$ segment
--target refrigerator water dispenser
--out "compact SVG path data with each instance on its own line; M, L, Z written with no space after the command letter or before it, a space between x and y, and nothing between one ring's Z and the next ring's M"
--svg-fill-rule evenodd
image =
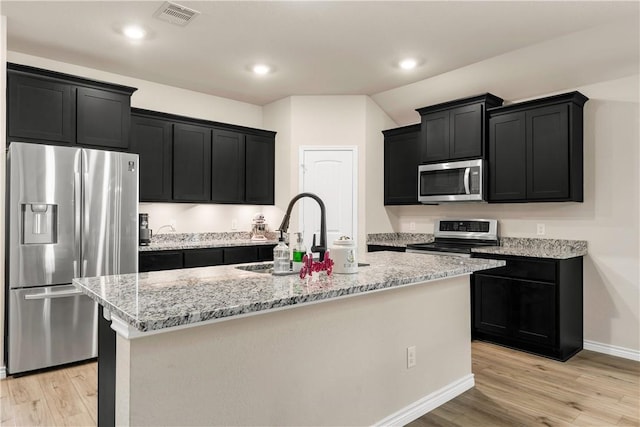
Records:
M57 243L57 205L53 204L22 204L22 215L23 219L22 244L53 244Z

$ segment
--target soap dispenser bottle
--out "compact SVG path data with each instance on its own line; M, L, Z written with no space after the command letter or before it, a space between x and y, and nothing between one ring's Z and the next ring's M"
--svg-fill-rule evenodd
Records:
M303 258L306 253L306 248L303 241L303 234L300 232L294 234L295 238L295 242L292 247L292 271L297 272L301 270L303 263Z
M284 241L283 233L284 232L280 231L280 236L278 240L278 244L274 247L273 254L274 262L274 266L273 270L274 274L278 274L289 273L290 269L289 267L290 263L290 255L289 248Z

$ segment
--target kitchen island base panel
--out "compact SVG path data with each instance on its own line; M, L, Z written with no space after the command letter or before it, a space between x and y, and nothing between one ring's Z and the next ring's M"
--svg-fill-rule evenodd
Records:
M128 340L118 335L116 341L116 425L372 425L442 389L471 376L469 277L465 275L401 288L211 324ZM417 366L407 369L407 349L416 346ZM423 415L414 412L411 418Z

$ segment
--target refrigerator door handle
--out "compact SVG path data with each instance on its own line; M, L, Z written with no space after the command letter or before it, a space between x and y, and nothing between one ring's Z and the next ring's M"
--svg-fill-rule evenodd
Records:
M71 290L69 291L65 291L48 293L28 294L24 295L24 300L35 300L46 299L66 297L81 295L84 293L79 290Z
M81 277L80 261L81 257L81 220L82 194L82 190L80 165L76 164L76 169L74 173L74 198L73 202L74 206L73 210L74 214L74 242L75 254L73 262L74 270L74 277ZM76 161L79 162L79 155Z

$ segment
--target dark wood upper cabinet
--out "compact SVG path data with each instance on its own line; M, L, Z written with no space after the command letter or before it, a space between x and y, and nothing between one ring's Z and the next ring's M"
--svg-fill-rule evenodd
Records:
M547 107L536 108L526 112L526 133L527 181L527 199L531 200L560 199L569 199L570 172L569 155L569 135L568 106L564 104Z
M526 199L526 180L527 174L526 161L525 127L525 115L522 111L517 113L506 114L491 118L489 122L489 179L490 183L489 188L490 199L495 201L502 200Z
M96 81L70 75L17 64L8 63L7 67L8 83L8 102L7 109L9 142L15 138L28 142L55 144L74 144L95 148L101 148L125 151L129 149L130 119L130 98L135 88Z
M245 135L241 133L237 132L215 129L212 130L212 142L211 189L211 201L221 203L243 203L245 196Z
M384 205L399 205L418 204L417 195L418 188L417 183L418 175L417 171L420 160L421 125L419 124L384 131Z
M118 149L127 149L129 145L130 111L130 95L115 93L91 88L77 87L77 144Z
M140 201L162 201L210 203L257 204L274 205L275 132L215 122L137 108L133 108L131 138L133 151L140 155Z
M8 137L13 138L29 138L70 144L75 142L76 123L75 118L75 88L68 84L53 80L31 77L25 74L8 71Z
M453 160L460 160L486 157L485 143L486 137L486 109L502 105L503 100L495 95L487 93L483 95L460 99L417 109L421 116L421 152L420 159L421 163L443 162Z
M589 99L579 92L569 93L506 106L489 110L489 168L490 174L489 201L496 202L561 201L583 202L583 105Z
M273 136L265 136L246 134L245 165L245 202L249 204L270 205L274 204L275 155L275 140Z
M450 111L440 111L433 113L422 115L422 147L420 155L420 159L422 163L449 159L450 123Z
M172 161L173 149L172 124L164 120L146 117L133 114L131 129L131 151L139 155L139 200L145 202L159 201L163 202L172 201Z
M201 202L211 200L211 129L206 127L176 123L173 127L173 199L177 201Z

